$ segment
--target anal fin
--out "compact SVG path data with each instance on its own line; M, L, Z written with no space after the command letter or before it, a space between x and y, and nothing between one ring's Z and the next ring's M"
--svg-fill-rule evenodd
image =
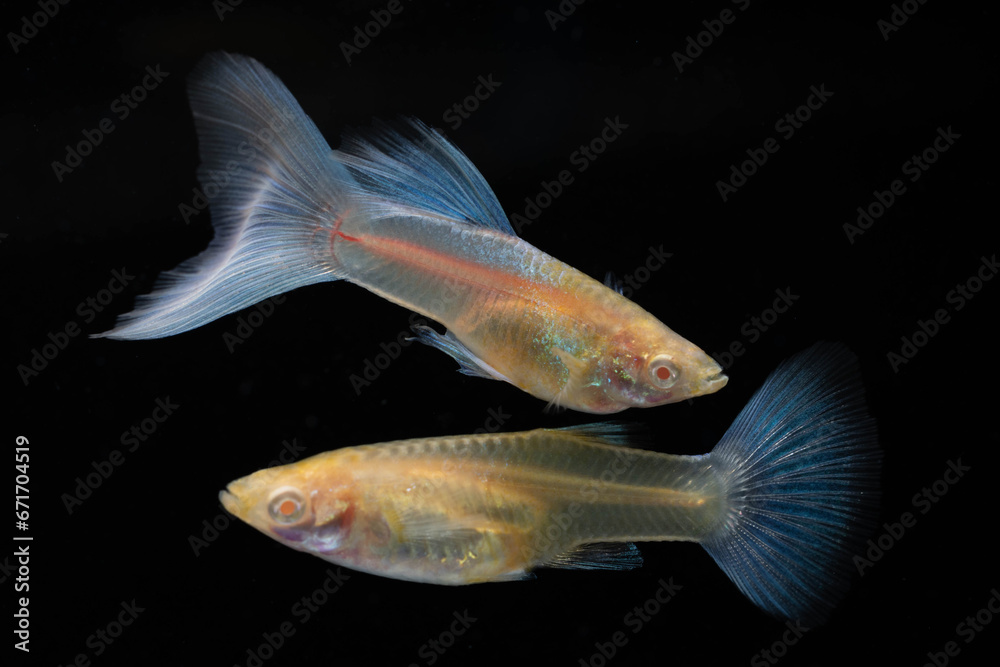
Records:
M620 543L592 543L580 545L566 552L560 554L540 564L539 566L568 569L628 570L642 567L643 560L638 548L630 541Z

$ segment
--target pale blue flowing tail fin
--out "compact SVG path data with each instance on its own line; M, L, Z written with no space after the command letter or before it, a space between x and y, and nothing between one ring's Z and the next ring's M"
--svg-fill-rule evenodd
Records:
M352 277L338 261L335 245L339 239L357 241L381 221L414 216L479 226L514 235L503 210L484 178L464 154L440 133L413 119L395 125L379 124L364 136L349 132L334 152L285 86L273 73L252 58L225 53L207 55L189 79L189 96L198 134L201 159L199 178L210 207L215 236L206 251L162 275L151 295L139 297L134 311L122 316L114 329L95 336L122 339L158 338L184 332L273 296L312 283Z
M853 556L861 552L874 524L878 502L879 453L874 421L867 415L856 360L841 344L820 343L784 362L763 384L709 456L723 479L729 503L724 523L701 544L749 599L773 616L799 620L809 626L822 623L849 586Z
M329 249L332 232L345 222L356 183L286 87L268 69L251 58L225 53L207 55L189 79L189 96L198 133L201 162L198 176L210 206L215 235L207 250L161 276L152 294L138 298L135 310L121 317L115 328L96 336L123 339L157 338L187 331L273 296L304 285L343 278Z

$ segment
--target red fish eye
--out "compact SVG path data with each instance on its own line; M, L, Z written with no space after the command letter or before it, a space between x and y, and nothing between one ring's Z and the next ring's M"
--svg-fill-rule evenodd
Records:
M281 523L287 524L296 522L303 516L305 508L305 501L297 489L285 488L277 491L272 497L269 503L268 509L269 513L273 519Z
M667 355L658 355L649 362L648 369L651 383L659 389L666 389L674 385L677 381L679 377L680 371Z

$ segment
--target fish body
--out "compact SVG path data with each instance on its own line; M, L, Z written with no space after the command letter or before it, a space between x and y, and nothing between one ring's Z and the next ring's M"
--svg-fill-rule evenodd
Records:
M595 413L615 413L629 407L658 405L718 390L727 380L713 360L624 296L514 236L453 221L411 217L381 222L374 230L352 234L353 241L338 242L333 253L348 267L349 281L446 325L448 334L441 336L426 326L415 330L422 340L453 355L468 374L504 380L550 403ZM657 377L657 369L669 369L665 378Z
M878 460L873 422L866 416L853 358L841 347L820 345L783 364L753 398L712 452L701 456L677 456L623 446L631 437L619 425L605 425L400 441L340 449L284 466L262 470L231 483L219 496L228 511L281 543L354 569L405 580L450 585L522 579L538 566L622 570L642 564L634 542L683 540L701 543L746 595L771 614L817 623L843 593L852 555L862 544L874 514Z
M302 490L301 499L323 506L328 494L342 511L316 513L313 518L289 527L274 521L275 511L259 503L240 517L257 526L270 524L291 547L318 545L308 540L319 532L332 538L314 553L360 570L407 580L454 585L523 578L536 566L579 560L612 566L635 559L632 547L577 552L584 544L658 540L697 540L710 533L720 519L723 496L719 479L705 457L673 456L612 445L619 436L611 429L594 426L585 429L551 430L410 440L347 448L314 456L287 469L260 473L261 477L234 482L222 496L228 507L237 508L233 500L253 496L251 489L260 486ZM324 532L325 525L336 525L336 532Z
M164 275L155 291L102 336L121 339L157 338L186 331L285 291L316 282L345 279L446 326L446 335L424 326L415 328L418 339L453 356L467 374L506 381L552 404L597 414L674 402L717 391L728 381L716 361L623 295L519 239L482 175L446 137L415 120L395 128L379 124L367 138L348 133L334 152L279 79L253 59L227 54L209 55L188 82L203 163L198 174L210 199L216 235L206 251Z

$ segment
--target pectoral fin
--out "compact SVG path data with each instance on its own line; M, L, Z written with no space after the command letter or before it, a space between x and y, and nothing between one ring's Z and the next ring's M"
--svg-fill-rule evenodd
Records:
M472 516L456 518L442 512L412 508L392 513L391 521L395 526L401 539L405 541L426 543L444 550L461 551L481 540L483 533L501 528L484 517Z
M567 370L569 376L558 393L550 402L546 407L547 410L561 407L561 399L576 388L581 386L586 383L586 378L588 366L586 362L566 351L561 348L553 347L552 352L560 361Z
M581 360L570 353L558 347L553 347L552 351L559 359L568 370L570 378L570 383L575 384L582 379L586 372L587 366L586 362Z
M418 550L433 561L439 561L449 567L459 567L467 564L471 567L476 561L494 552L498 541L505 541L503 535L510 531L510 527L491 520L483 515L453 516L448 512L418 509L407 509L394 514L390 522L397 526L396 534L400 542ZM521 568L496 576L488 566L485 580L474 567L463 583L492 580L514 580L524 578L527 573Z

